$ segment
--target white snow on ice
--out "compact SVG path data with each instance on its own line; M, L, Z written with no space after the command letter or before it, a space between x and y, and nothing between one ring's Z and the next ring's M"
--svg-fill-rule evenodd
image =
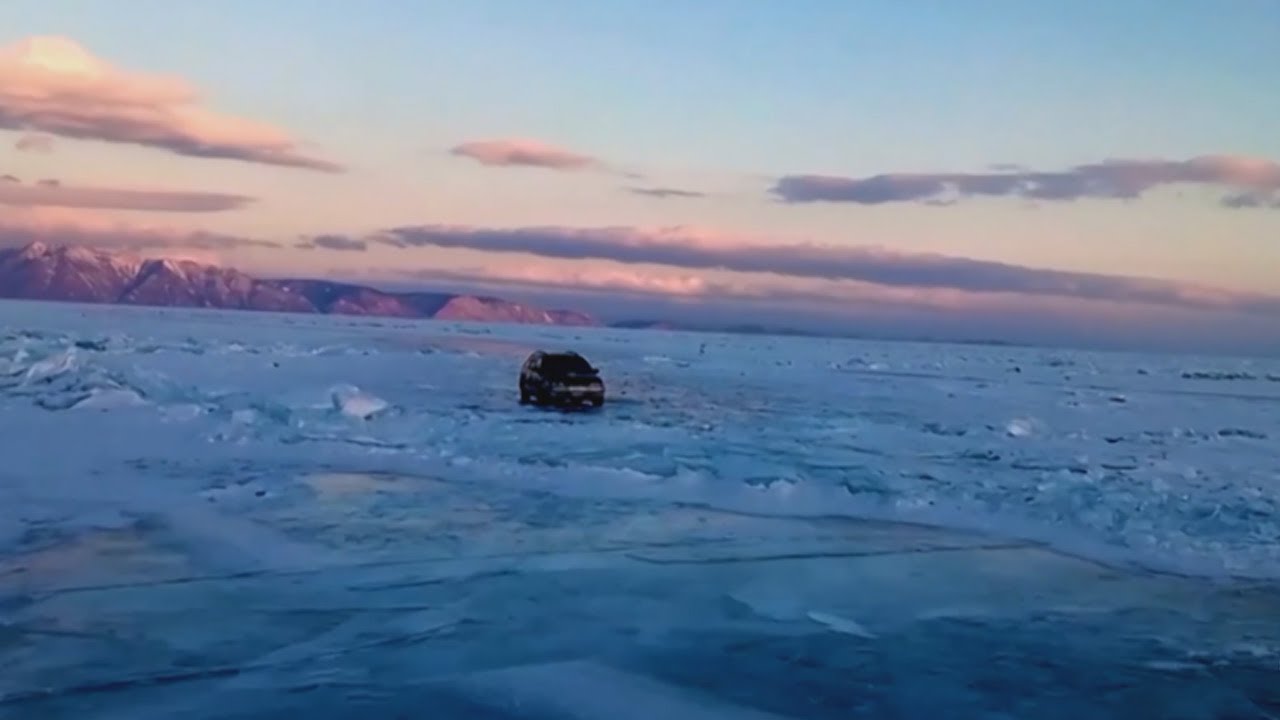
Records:
M127 664L137 676L197 667L196 681L247 694L268 688L300 661L323 664L316 688L355 683L368 692L371 680L342 658L411 651L424 641L445 649L408 663L446 688L495 681L532 694L545 676L565 683L560 662L623 647L666 652L679 633L761 634L883 649L885 667L912 667L927 653L902 639L922 623L1146 612L1124 621L1128 629L1158 638L1165 649L1141 656L1147 671L1213 662L1276 662L1280 638L1258 629L1280 608L1274 596L1237 583L1219 603L1215 582L1250 580L1269 589L1280 576L1280 361L0 302L0 716L8 703L28 703L35 683L59 698L115 682ZM602 370L610 393L601 410L563 414L516 403L515 375L533 348L578 349ZM933 718L940 708L970 707L970 685L936 681L936 706L909 689L887 690L865 712ZM531 638L555 602L581 633L503 646L474 636L520 622ZM641 670L648 680L606 671L624 694L664 682L689 683L705 664L669 658ZM733 703L784 716L806 716L780 699L717 688L719 703L699 716L749 717ZM203 696L175 694L158 699L152 716L125 705L119 717L168 717L197 711ZM121 626L146 627L162 644L121 659ZM197 618L233 613L254 628L233 638ZM13 637L42 638L39 650L11 650ZM1209 638L1195 622L1242 625ZM600 698L582 696L578 712L594 718ZM683 690L652 707L692 703Z
M78 497L88 476L96 492L132 503L139 492L188 494L181 482L208 483L231 468L331 467L415 474L472 483L508 484L585 497L651 499L783 515L833 514L918 521L1053 543L1069 551L1191 573L1275 576L1280 568L1280 364L1273 361L1109 354L1010 348L525 327L495 327L167 310L85 308L12 303L0 309L0 417L4 418L5 493L29 493L29 500L0 509L12 537L17 508ZM521 407L512 400L518 362L534 347L574 347L603 368L611 394L600 413L566 415ZM137 465L201 470L158 484Z

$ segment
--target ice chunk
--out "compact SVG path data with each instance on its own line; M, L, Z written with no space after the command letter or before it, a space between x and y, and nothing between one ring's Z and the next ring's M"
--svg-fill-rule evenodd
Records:
M1035 420L1027 418L1017 418L1010 421L1006 427L1006 433L1011 437L1021 438L1030 436L1035 433L1037 424Z
M24 382L28 384L51 380L73 370L77 364L77 356L74 350L69 350L32 363L25 374Z
M124 388L113 388L96 390L92 391L88 396L72 405L72 409L91 409L106 410L131 407L143 406L149 403L135 390Z
M806 614L810 619L839 633L851 635L867 639L876 639L875 635L871 633L855 621L836 615L815 611L811 611Z
M385 400L362 391L356 387L348 385L342 385L333 389L331 395L334 408L345 416L363 420L367 420L387 409L390 405Z

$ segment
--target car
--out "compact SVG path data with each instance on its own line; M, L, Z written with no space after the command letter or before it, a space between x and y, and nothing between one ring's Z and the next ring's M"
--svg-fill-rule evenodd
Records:
M552 352L537 349L528 357L521 368L519 379L520 403L563 406L587 404L597 408L604 404L605 397L605 386L598 369L594 367L581 355L574 351Z

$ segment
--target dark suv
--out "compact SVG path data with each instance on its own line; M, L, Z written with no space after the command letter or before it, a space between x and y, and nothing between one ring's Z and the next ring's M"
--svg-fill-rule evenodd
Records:
M520 403L527 403L532 401L538 404L573 405L586 403L597 408L603 404L605 389L598 370L577 353L570 351L555 353L539 350L532 353L522 366L519 379Z

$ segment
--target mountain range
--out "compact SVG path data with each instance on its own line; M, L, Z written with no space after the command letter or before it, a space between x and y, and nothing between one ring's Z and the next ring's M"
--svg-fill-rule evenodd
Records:
M493 296L437 292L391 291L356 284L320 279L260 279L232 268L187 260L145 257L135 253L69 245L52 246L37 242L20 247L0 249L0 298L50 301L306 313L568 326L604 326L622 329L832 337L849 337L853 335L754 324L710 325L667 320L641 319L605 323L589 314L568 309L546 309ZM1014 344L990 340L949 340L979 344ZM930 338L914 338L919 341L937 341Z
M575 326L593 326L602 324L590 315L569 310L548 310L490 296L423 292L389 292L354 284L312 279L259 279L230 268L184 260L147 258L135 254L75 246L51 246L34 242L21 248L0 249L0 298L175 307L193 307L263 311L426 318L456 321L499 322Z

